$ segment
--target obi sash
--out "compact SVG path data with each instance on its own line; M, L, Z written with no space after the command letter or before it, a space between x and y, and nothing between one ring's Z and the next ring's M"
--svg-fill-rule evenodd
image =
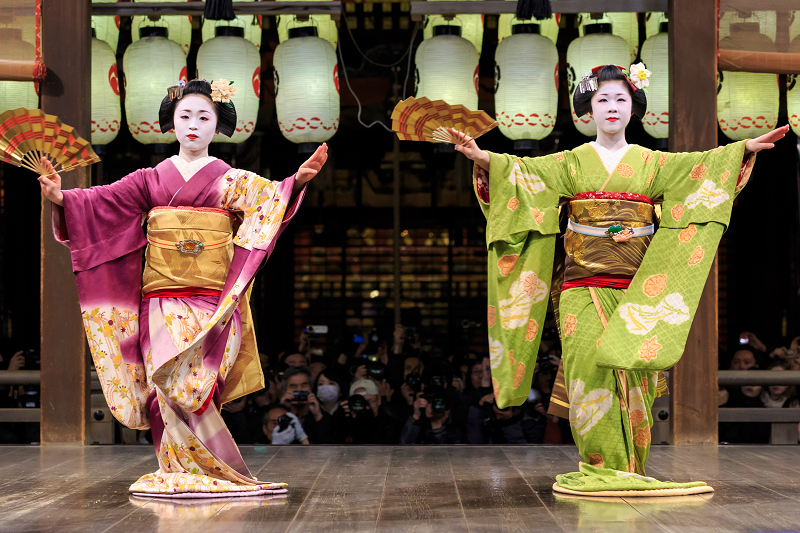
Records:
M142 283L143 298L154 297L186 297L206 295L220 295L224 288L234 253L233 237L237 220L229 211L212 208L174 207L155 207L147 215L147 244ZM239 304L242 328L240 349L234 366L226 376L223 403L262 388L264 384L258 353L249 300L252 285Z
M600 275L613 278L632 278L637 272L649 244L652 239L652 235L637 236L624 242L618 242L607 236L598 236L579 233L568 228L564 236L566 256L564 278L565 286L582 279ZM594 197L583 198L579 196L569 201L568 214L569 220L576 225L598 228L603 232L613 226L621 226L625 228L645 228L653 223L653 205L646 197L626 199L627 197L602 198Z

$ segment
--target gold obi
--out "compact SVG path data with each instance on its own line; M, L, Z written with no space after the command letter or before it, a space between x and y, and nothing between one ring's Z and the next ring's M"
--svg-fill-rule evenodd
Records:
M143 275L143 295L156 290L194 287L222 291L233 255L233 220L228 212L220 209L156 207L149 212L147 218L147 233L148 245L145 252L145 265Z
M572 281L600 274L633 277L640 266L647 248L652 239L652 235L631 238L625 242L617 242L611 238L583 234L567 229L564 238L567 257L565 266L564 281ZM649 203L630 200L612 199L575 199L569 202L568 215L572 223L605 229L615 225L631 228L639 228L651 225L653 221L653 206Z
M145 265L143 275L143 295L157 290L193 287L223 291L234 251L233 239L234 219L229 212L221 209L181 207L156 207L149 212L147 218L147 235L148 243L145 253ZM249 301L252 284L239 303L242 328L240 348L234 364L225 377L225 388L221 399L224 403L258 390L265 386L259 358Z

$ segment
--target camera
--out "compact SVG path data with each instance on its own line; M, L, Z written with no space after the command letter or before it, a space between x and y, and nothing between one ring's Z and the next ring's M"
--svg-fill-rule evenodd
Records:
M377 381L381 381L385 379L386 370L386 366L382 362L378 361L372 361L371 358L369 362L366 366L367 372L367 376Z
M556 372L558 368L556 364L552 361L551 356L547 355L541 357L539 361L539 373L551 375Z
M785 358L788 359L794 359L798 357L798 350L796 349L787 349L786 352Z
M415 372L408 375L405 380L407 385L415 392L420 392L422 389L422 379L420 373Z
M293 401L296 403L302 403L307 401L309 393L309 391L294 391L293 396Z
M428 401L428 403L431 407L432 412L439 414L443 413L449 409L449 402L446 394L444 390L433 390L435 391L423 393L423 398Z
M417 331L415 327L406 327L405 330L405 334L407 339L412 341L416 341L418 335Z
M308 325L305 330L305 331L309 337L320 335L324 335L328 333L328 325Z
M279 416L278 420L279 432L281 432L287 429L291 423L292 421L291 417L287 414L286 414Z
M40 369L40 356L38 352L34 349L27 349L24 353L25 362L23 367L27 370L35 370Z
M348 398L348 405L350 412L352 416L357 416L362 414L369 410L370 406L368 400L364 396L359 394L355 394Z

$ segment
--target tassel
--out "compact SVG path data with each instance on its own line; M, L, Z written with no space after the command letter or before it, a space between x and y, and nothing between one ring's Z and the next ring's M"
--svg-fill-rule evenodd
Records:
M233 9L232 0L206 0L205 4L204 17L207 20L231 20L235 19L235 14Z
M518 0L516 11L516 18L520 20L528 20L532 18L539 20L544 20L549 19L552 15L551 0Z

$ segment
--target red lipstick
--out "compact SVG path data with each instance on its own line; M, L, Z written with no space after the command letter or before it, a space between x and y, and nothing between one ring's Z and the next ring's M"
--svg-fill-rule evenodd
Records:
M187 136L190 140L194 140L198 138L198 136L194 134L190 134Z
M613 122L618 121L618 118L612 117L606 119L607 121L611 121Z

